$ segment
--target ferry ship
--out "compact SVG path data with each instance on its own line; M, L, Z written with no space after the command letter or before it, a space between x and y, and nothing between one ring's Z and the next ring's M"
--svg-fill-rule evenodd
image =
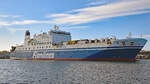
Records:
M146 44L147 40L142 38L133 38L129 37L124 39L117 39L114 37L110 38L92 39L94 40L87 39L75 40L71 40L71 33L69 32L59 30L59 27L55 25L54 30L50 30L46 33L47 32L42 32L42 33L37 35L35 34L31 39L29 30L26 31L25 34L24 44L22 45L16 46L12 46L11 53L10 55L11 59L30 60L57 60L78 61L136 61L136 56L144 46Z

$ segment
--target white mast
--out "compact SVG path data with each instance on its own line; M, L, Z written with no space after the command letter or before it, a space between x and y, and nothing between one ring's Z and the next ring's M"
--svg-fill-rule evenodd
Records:
M55 31L58 31L59 29L59 27L55 25L54 27Z
M131 32L129 32L127 38L131 38L132 35Z

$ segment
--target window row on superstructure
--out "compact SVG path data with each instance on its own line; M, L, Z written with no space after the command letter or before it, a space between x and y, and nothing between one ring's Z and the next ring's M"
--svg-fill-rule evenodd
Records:
M52 47L50 46L38 46L36 47L24 47L26 48L22 47L17 47L16 50L31 50L44 49L48 49Z
M28 43L28 47L29 46L33 45L31 46L37 45L41 45L46 44L44 45L49 44L51 44L51 42L38 42L36 43Z

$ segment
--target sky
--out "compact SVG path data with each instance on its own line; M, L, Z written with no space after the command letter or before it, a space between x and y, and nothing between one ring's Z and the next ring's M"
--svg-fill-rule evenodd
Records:
M10 49L12 45L22 44L24 41L25 30L30 30L32 37L34 34L38 34L42 32L40 31L46 32L50 30L51 29L53 29L54 25L58 25L60 28L60 30L71 32L72 36L72 39L91 39L108 37L115 36L120 39L126 38L127 34L131 32L133 37L139 37L141 36L149 41L147 43L143 50L150 50L150 0L0 0L0 50L8 50Z

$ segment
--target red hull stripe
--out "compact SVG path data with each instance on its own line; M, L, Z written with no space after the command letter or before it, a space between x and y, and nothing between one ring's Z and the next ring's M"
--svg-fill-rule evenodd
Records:
M63 61L136 61L136 59L124 59L114 58L110 59L110 58L96 59L43 59L39 58L33 59L25 59L27 58L24 59L20 58L16 58L16 60L50 60Z

